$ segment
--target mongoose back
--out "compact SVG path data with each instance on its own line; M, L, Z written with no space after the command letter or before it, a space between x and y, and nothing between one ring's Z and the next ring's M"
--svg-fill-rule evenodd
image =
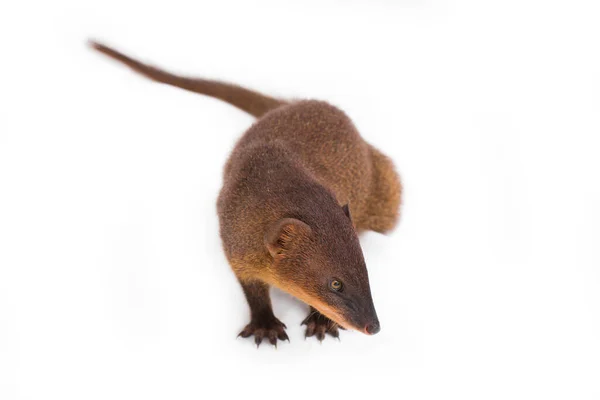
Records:
M350 119L339 109L325 102L312 100L290 101L273 98L232 84L202 79L177 76L133 59L102 44L90 42L93 48L153 80L223 100L259 118L237 143L224 168L223 186L218 197L217 208L224 251L231 267L241 285L250 308L250 321L240 333L242 337L254 336L257 346L266 338L272 344L288 339L284 325L273 313L269 292L270 286L275 286L310 305L310 313L302 323L307 326L305 336L315 336L322 341L327 333L338 338L338 328L354 329L370 335L379 332L380 325L372 300L367 270L357 234L364 230L383 232L391 230L397 222L401 197L401 184L391 161L374 147L364 141Z

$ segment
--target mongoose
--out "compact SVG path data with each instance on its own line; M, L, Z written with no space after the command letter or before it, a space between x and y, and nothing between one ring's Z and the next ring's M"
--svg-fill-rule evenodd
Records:
M316 336L321 342L327 334L339 338L338 328L353 329L372 335L380 331L380 324L372 301L367 270L357 234L365 230L388 232L397 224L401 199L401 185L391 160L365 141L345 113L326 102L311 100L284 100L271 97L231 84L216 81L178 76L133 59L107 46L91 41L90 46L155 81L220 99L256 117L256 121L238 141L224 168L223 186L218 197L217 206L223 248L230 265L241 285L250 309L250 321L238 336L247 337L254 336L257 347L265 338L276 347L278 340L289 340L284 325L273 313L269 292L270 285L276 287L298 298L310 306L310 313L302 323L306 326L305 336Z

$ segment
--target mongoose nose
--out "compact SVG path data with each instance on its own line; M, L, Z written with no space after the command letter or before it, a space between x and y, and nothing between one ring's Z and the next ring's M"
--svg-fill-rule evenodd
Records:
M379 332L380 330L380 326L378 321L376 321L372 323L366 325L365 330L366 333L370 335L373 335Z

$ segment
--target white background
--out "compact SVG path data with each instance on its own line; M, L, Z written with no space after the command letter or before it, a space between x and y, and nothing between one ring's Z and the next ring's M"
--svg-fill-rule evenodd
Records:
M600 15L594 1L382 1L101 1L3 1L0 17L0 399L156 399L253 398L554 399L600 399L600 112ZM383 331L374 337L342 331L341 342L304 340L300 324L307 307L281 292L272 293L276 315L287 324L291 343L256 350L251 341L235 338L248 319L247 304L221 252L215 206L224 162L235 141L252 122L252 118L224 103L147 81L84 47L87 37L95 37L132 54L179 72L229 80L276 96L325 99L347 111L365 138L394 159L405 186L402 224L389 237L369 232L361 238Z

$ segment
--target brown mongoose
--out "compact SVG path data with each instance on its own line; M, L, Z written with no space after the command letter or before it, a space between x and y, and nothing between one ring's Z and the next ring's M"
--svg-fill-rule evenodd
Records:
M115 50L96 42L89 42L93 48L153 80L223 100L259 118L237 143L224 168L223 184L217 203L221 237L226 256L242 287L250 308L251 320L238 336L247 337L254 335L257 347L265 337L275 346L278 340L289 340L283 323L276 318L272 310L269 289L273 285L310 305L310 313L303 322L306 326L305 335L323 340L326 333L338 338L338 328L351 328L369 334L378 333L380 326L372 300L367 271L357 233L364 230L383 232L391 230L397 222L401 197L401 185L391 160L362 139L354 125L344 112L325 102L312 100L294 101L276 99L232 84L202 79L177 76L135 60Z

